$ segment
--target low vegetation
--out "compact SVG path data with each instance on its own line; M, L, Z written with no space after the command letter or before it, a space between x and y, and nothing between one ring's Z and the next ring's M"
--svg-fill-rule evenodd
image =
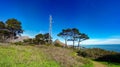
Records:
M62 48L61 47L49 46L49 47L45 47L45 46L44 47L43 46L38 47L43 50L44 53L47 53L47 55L48 55L53 58L56 62L58 62L62 67L81 67L85 65L88 64L88 65L92 65L92 63L89 60L82 57L77 56L76 52L74 52L73 50L70 49ZM43 47L43 48L42 47ZM44 49L45 48L45 49Z
M11 46L6 45L8 46L0 46L0 67L60 67L59 63L58 63L50 58L50 57L45 55L40 49L32 46L20 46L16 45L18 46L12 45L13 46L9 45Z
M0 48L0 67L86 67L84 66L88 67L91 67L92 65L92 64L89 60L82 57L77 56L76 52L73 51L73 50L65 48L52 46L40 45L33 46L25 45L26 46L18 45L12 45L14 44L10 45L11 44L7 45L1 45ZM87 63L87 66L86 65Z
M86 49L80 50L77 52L79 56L81 56L85 57L90 58L97 61L101 61L113 63L120 63L120 53L115 52L111 51L104 50L99 48L93 48L91 49Z
M85 40L90 38L88 36L88 35L84 33L81 33L77 28L73 28L63 29L62 32L59 33L58 36L64 38L65 42L65 44L60 43L62 42L56 41L58 42L53 42L52 39L51 35L48 33L44 33L46 34L41 33L37 34L34 38L30 38L19 42L15 42L13 41L19 37L23 32L23 31L22 27L21 22L16 19L12 18L14 19L8 19L5 23L1 21L0 20L0 67L91 67L95 66L93 64L97 62L91 63L94 62L88 59L87 58L88 58L99 61L109 62L110 65L114 67L118 67L114 65L113 62L116 64L120 63L120 53L107 51L100 49L96 48L92 49L85 49L79 50L79 51L74 48L75 46L75 41L79 42L78 43L78 47L80 46L80 42ZM67 41L72 41L73 43L73 47L71 50L70 46L68 49ZM2 43L7 43L5 44L1 44ZM86 58L82 58L85 57L87 57ZM12 45L9 44L11 43ZM105 65L100 65L103 66ZM54 43L54 47L53 45ZM97 64L99 64L98 62ZM106 64L105 62L104 64Z

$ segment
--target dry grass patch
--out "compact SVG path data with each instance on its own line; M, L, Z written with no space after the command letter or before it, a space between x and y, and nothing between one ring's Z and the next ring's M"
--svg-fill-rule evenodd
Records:
M63 67L81 67L85 64L89 64L91 62L86 59L82 57L78 57L75 52L71 49L64 48L52 46L39 46L40 49L48 56L49 56L57 62ZM37 47L38 47L38 46L37 45Z

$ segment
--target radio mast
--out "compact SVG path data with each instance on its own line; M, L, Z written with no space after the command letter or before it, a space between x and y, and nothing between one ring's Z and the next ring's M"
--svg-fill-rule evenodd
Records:
M49 15L49 42L51 45L52 41L52 15Z

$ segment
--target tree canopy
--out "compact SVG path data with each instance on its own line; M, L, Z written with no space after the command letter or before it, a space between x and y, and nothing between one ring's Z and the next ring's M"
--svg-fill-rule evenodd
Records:
M8 19L6 22L0 21L0 41L3 42L13 40L17 37L18 34L20 36L23 32L23 31L22 27L21 22L16 19L12 18L13 19Z
M40 33L36 35L35 38L24 40L24 43L31 44L35 44L40 45L45 44L49 44L49 36L52 38L49 34L50 33L46 33L44 34ZM51 41L52 43L52 40Z
M67 28L69 29L64 29L57 35L60 37L64 38L65 40L65 46L63 47L67 47L67 40L70 35L71 37L71 29Z
M78 45L79 47L79 43L84 40L89 39L89 38L85 33L81 33L77 28L69 28L67 29L63 29L62 32L59 33L58 36L64 38L66 47L67 45L67 41L73 41L73 48L75 44L75 41L78 41Z

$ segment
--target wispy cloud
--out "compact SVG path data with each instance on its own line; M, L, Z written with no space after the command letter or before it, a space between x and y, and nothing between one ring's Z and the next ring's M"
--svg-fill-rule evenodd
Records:
M26 31L21 35L24 36L29 36L30 38L34 38L35 36L36 35L40 33L46 33L46 31L38 31L40 32L34 31Z
M92 39L86 40L82 42L81 43L81 44L88 45L95 45L102 44L100 45L104 44L102 45L107 44L120 44L120 36L111 36L113 37L103 39L99 39L95 38L97 39ZM70 41L69 42L68 40L68 44L71 45L74 43ZM75 42L76 45L79 43ZM61 41L64 42L64 40Z
M112 36L108 38L102 39L90 39L82 42L82 44L120 44L120 35L115 36L117 35L113 36Z
M109 38L101 39L99 39L95 38L97 39L92 39L86 40L80 43L82 44L91 45L104 44L120 44L120 36L112 36ZM22 36L29 36L30 38L34 38L36 34L42 33L46 33L46 31L38 31L40 32L32 31L25 31L23 35L22 33ZM74 44L70 41L68 41L68 44L70 45ZM64 39L60 39L63 43L64 43ZM75 44L78 44L76 41Z
M113 38L114 39L110 38L112 39L91 39L81 42L81 44L90 44L88 45L95 44L120 44L120 38L115 38L117 39Z

